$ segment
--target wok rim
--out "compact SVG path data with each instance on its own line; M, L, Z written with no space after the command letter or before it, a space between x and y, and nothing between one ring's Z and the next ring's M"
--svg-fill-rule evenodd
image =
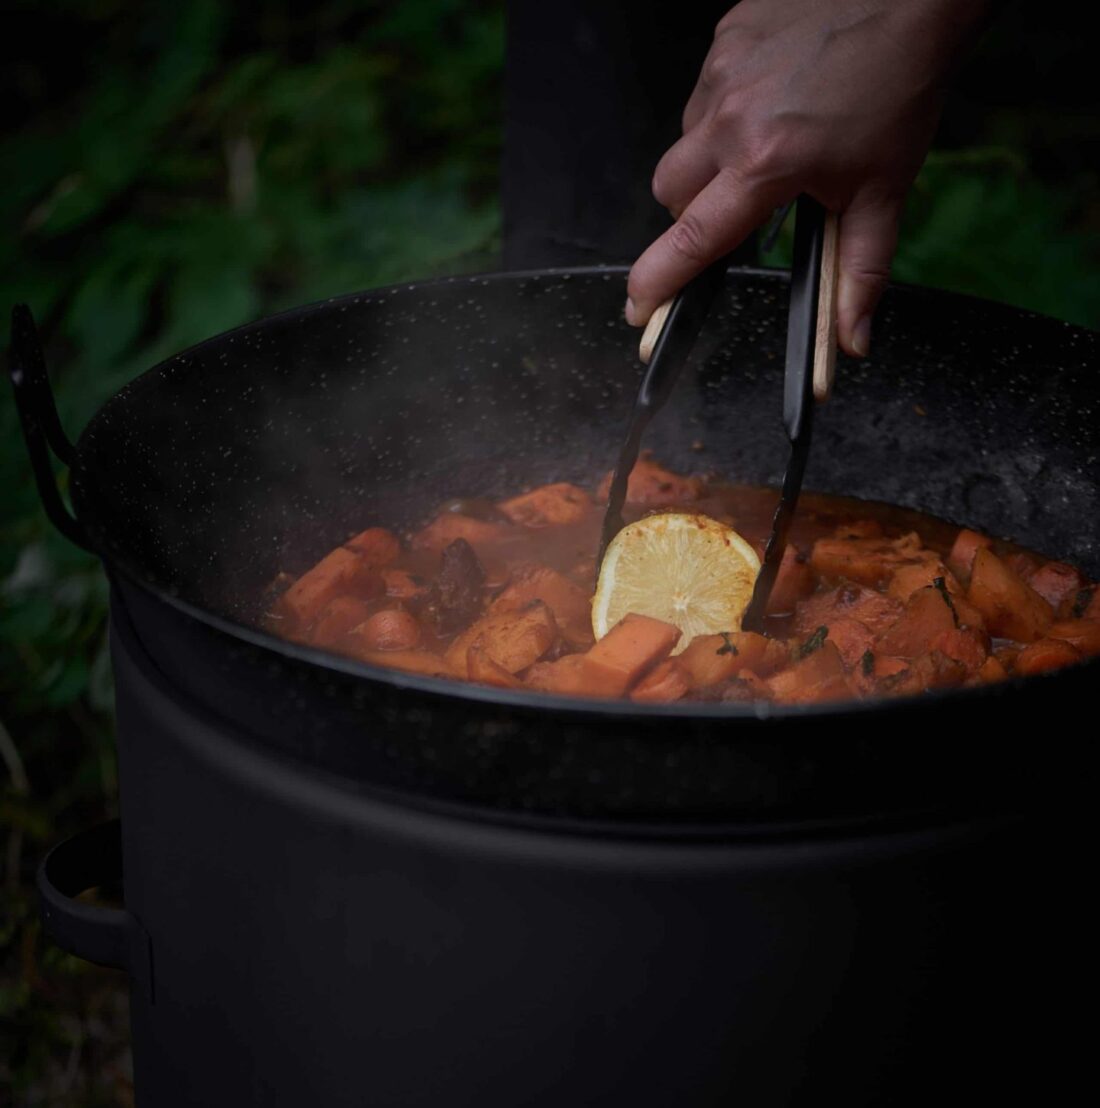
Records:
M1036 688L1040 681L1057 681L1081 669L1100 669L1100 658L1087 658L1056 670L984 685L929 691L909 696L842 700L812 704L775 704L769 701L735 702L680 701L669 703L641 703L622 698L603 700L525 690L501 689L462 680L421 675L363 662L287 640L209 612L144 579L133 567L93 545L93 551L109 571L121 573L130 583L189 618L220 633L295 663L411 693L427 694L527 712L556 711L575 719L664 719L685 721L754 720L765 726L771 720L809 718L826 720L883 712L894 713L907 707L967 698L975 700ZM324 309L340 308L403 293L454 285L482 285L492 282L554 278L626 276L631 267L624 265L599 265L479 272L400 282L313 301L257 319L209 337L160 361L127 382L101 405L78 436L72 468L71 493L73 512L91 536L95 534L94 516L85 499L81 460L89 436L108 414L153 380L209 346L276 323ZM910 295L967 302L1049 323L1096 338L1100 332L1025 309L964 293L891 281L888 288ZM729 267L738 275L789 284L789 270L756 267Z

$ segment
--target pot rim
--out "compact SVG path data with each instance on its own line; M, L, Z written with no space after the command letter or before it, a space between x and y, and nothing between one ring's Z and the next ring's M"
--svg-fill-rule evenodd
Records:
M453 679L420 675L362 662L294 642L217 615L152 584L125 561L96 549L95 554L110 568L154 598L218 632L294 662L414 693L423 693L535 712L556 711L577 719L597 719L756 720L760 722L802 718L830 720L857 714L892 713L910 706L960 698L992 698L1025 688L1037 690L1038 681L1057 682L1078 669L1100 670L1100 658L1085 659L1070 666L1026 678L1015 677L989 685L931 691L911 696L863 700L849 699L813 704L776 704L766 701L739 703L684 701L666 704L568 696L525 690L501 689ZM491 282L624 276L630 271L626 265L595 265L449 275L420 281L407 281L318 300L254 320L208 338L162 360L122 386L93 415L77 440L72 470L71 496L74 513L92 536L96 531L83 492L81 457L89 433L109 412L168 370L211 345L245 335L279 321L288 321L321 309L331 309L446 285L485 285ZM891 281L889 288L911 295L954 301L963 300L1010 312L1020 317L1048 320L1087 335L1100 334L1041 314L962 293ZM730 267L737 275L766 279L782 285L789 283L789 271L758 267Z

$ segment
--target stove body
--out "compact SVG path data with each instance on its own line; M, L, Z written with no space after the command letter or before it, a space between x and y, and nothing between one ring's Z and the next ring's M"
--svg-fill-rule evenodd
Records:
M1057 1102L1057 1085L1071 1086L1073 1067L1052 1063L1071 1049L1072 931L1085 927L1081 899L1048 817L1040 836L1034 819L998 817L927 826L847 828L671 838L522 826L383 802L254 747L184 696L156 669L124 611L116 604L112 641L118 693L126 909L149 938L150 973L135 976L132 1015L139 1108L429 1106L692 1105L894 1105L986 1101L1013 1092Z

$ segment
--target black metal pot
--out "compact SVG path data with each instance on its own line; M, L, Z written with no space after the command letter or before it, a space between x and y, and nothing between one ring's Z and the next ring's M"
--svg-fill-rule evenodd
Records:
M1071 879L1082 837L1073 802L1088 778L1079 745L1052 725L1089 706L1097 662L1033 679L903 701L812 709L604 704L514 694L383 671L272 639L255 628L263 585L279 569L299 570L358 526L412 525L441 498L554 478L585 480L610 464L637 372L630 331L618 321L622 270L585 270L468 278L383 290L288 313L212 340L152 370L108 402L73 449L64 441L26 319L17 327L13 378L47 510L67 534L100 553L111 571L127 909L109 916L67 898L103 878L117 840L102 835L60 846L41 871L47 927L68 948L135 973L133 1018L138 1097L144 1105L727 1104L926 1104L947 1082L968 1096L1051 1091L1050 1036L1064 1048L1076 1025L1056 1018L1064 990L1052 967L1081 967L1076 931L1091 919ZM1011 538L1100 574L1096 335L1007 308L943 294L892 289L883 307L874 361L841 364L834 401L820 414L809 486L913 506ZM774 482L786 461L778 408L786 285L779 275L738 271L652 441L670 465ZM48 471L47 442L71 465L75 519L67 515Z

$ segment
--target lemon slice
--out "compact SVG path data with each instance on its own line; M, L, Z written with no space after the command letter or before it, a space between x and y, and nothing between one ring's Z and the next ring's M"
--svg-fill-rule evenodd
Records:
M642 614L676 625L683 634L674 653L682 651L696 635L739 630L760 570L759 557L741 535L719 522L702 514L671 513L648 516L623 528L609 545L601 567L592 609L593 631L599 640L628 613Z

